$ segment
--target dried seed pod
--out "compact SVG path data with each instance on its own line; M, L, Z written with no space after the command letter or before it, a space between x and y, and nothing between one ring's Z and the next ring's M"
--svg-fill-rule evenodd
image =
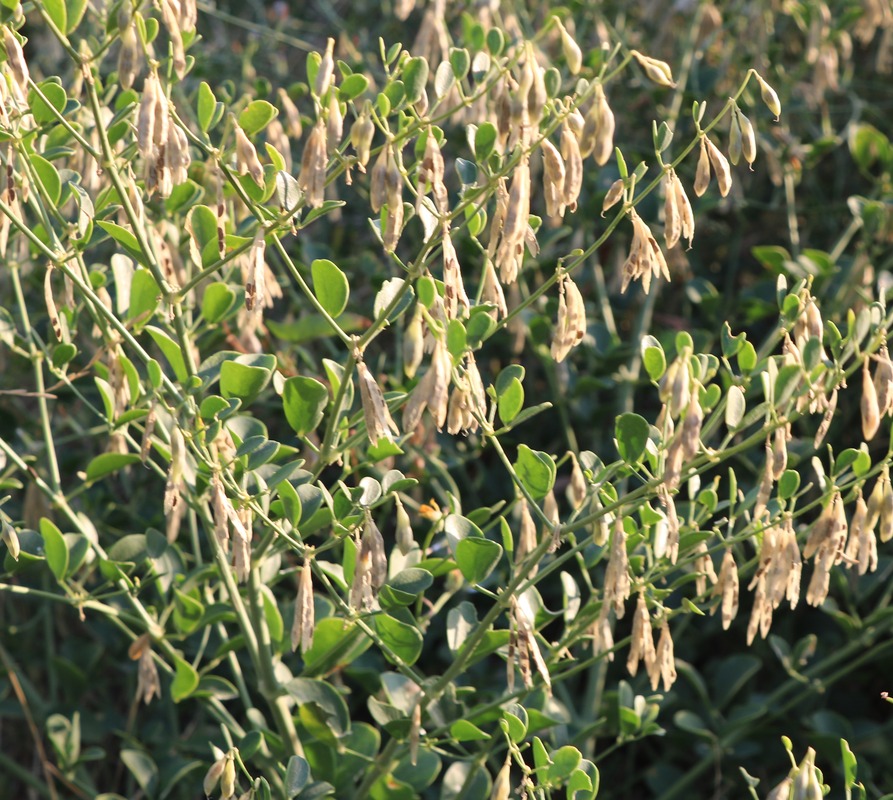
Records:
M463 315L468 312L469 300L465 290L460 266L455 248L452 241L448 225L444 224L442 243L444 294L444 310L448 319L453 319L459 316L461 310Z
M509 800L511 791L510 774L511 758L509 753L506 758L494 781L489 800Z
M155 155L155 150L153 138L156 127L156 111L158 95L163 93L160 88L156 72L152 71L144 82L141 98L137 114L137 125L138 147L140 155L148 161L154 161Z
M551 346L551 355L557 362L561 362L575 346L579 344L585 334L586 327L585 304L579 289L569 276L564 275L560 281L559 290L559 297L558 320Z
M700 448L700 434L703 421L703 413L699 399L700 392L697 387L690 394L690 399L686 407L686 411L681 430L681 436L683 460L688 461L695 457Z
M866 354L863 358L862 385L862 394L860 406L862 425L862 431L866 442L870 442L878 431L880 420L879 404L876 387L869 370L869 358Z
M581 152L584 157L591 154L598 165L602 166L612 157L614 150L615 117L607 101L603 85L598 83L595 90L595 94L592 107L586 116L581 141Z
M627 661L627 669L631 676L636 676L640 660L645 663L646 670L650 675L656 661L656 657L651 620L643 594L639 592L635 613L633 619L630 649Z
M333 54L335 42L334 38L328 38L327 43L326 50L320 61L314 85L314 90L315 94L318 98L322 98L328 90L332 82L334 67L334 61Z
M632 54L636 59L650 80L661 86L671 88L675 88L676 84L673 80L671 70L667 63L647 56L633 49Z
M168 33L174 71L180 80L184 77L186 70L186 62L185 51L182 36L180 18L180 0L161 0L160 4L163 22Z
M328 152L333 152L341 142L343 135L343 129L344 119L340 102L335 93L331 93L329 101L328 110L326 117L327 144Z
M18 87L23 92L27 92L30 77L28 67L24 55L22 47L18 39L12 32L10 28L4 25L3 30L4 42L10 74Z
M357 367L363 411L367 434L372 445L378 445L381 440L393 441L394 437L399 431L391 416L380 387L373 377L363 361L357 361Z
M519 565L524 562L527 555L537 547L536 526L526 500L522 499L519 504L520 510L520 519L518 541L515 554L515 564ZM538 564L531 564L525 575L529 578L533 578L538 570Z
M295 139L300 139L302 135L303 129L300 113L292 100L284 89L280 87L277 91L277 95L286 121L286 130L289 136Z
M360 115L351 126L350 137L351 144L357 155L357 165L361 172L365 172L370 157L371 145L374 136L375 128L370 115L369 104L367 104Z
M134 80L138 74L139 41L135 25L131 23L120 30L120 45L117 65L119 82L123 90L129 90L133 85Z
M300 646L301 653L306 653L312 646L315 623L315 614L312 584L312 575L309 559L305 558L300 575L295 603L294 616L291 632L291 644L293 652Z
M727 549L722 562L718 580L713 590L713 595L721 597L721 607L722 627L727 631L737 614L739 603L739 582L737 566L731 549Z
M574 510L578 510L583 504L587 495L588 485L585 476L575 455L571 454L572 470L567 492L567 498Z
M685 192L681 181L677 178L673 184L680 221L681 229L681 236L687 240L689 249L691 248L694 231L695 223L693 211L689 200Z
M655 668L649 674L653 691L657 690L659 682L663 681L664 691L669 691L677 677L677 672L675 667L674 646L667 619L664 617L661 622L661 630L655 654Z
M482 280L483 286L481 292L481 300L485 303L492 304L496 309L490 313L497 319L506 316L508 312L505 297L501 283L500 283L493 263L489 258L485 258L484 271Z
M245 304L246 310L254 312L255 316L261 316L264 305L266 268L265 257L265 243L263 227L259 227L252 242L248 258L248 267L245 285Z
M756 143L754 127L748 118L739 110L737 113L741 137L741 152L748 164L752 165L756 157Z
M514 245L523 241L526 229L529 223L530 195L530 171L528 159L524 158L516 167L512 181L501 234L503 243L509 243Z
M626 534L622 522L622 517L618 515L615 521L611 542L611 547L605 577L603 596L605 605L611 605L618 619L623 618L625 611L624 603L630 597L631 582L629 571L629 563L626 545Z
M775 429L773 436L772 461L772 476L775 481L779 480L786 469L787 465L787 446L789 425L783 425Z
M665 217L664 224L665 241L667 249L673 248L678 242L682 232L680 210L678 204L678 196L675 191L674 185L678 181L673 170L668 170L665 175L664 186L665 201L664 206L664 213Z
M781 105L777 94L773 88L758 74L754 73L761 89L761 96L764 103L773 115L774 114L777 122L779 120L781 112Z
M733 109L730 121L728 158L732 165L738 165L742 154L742 132L739 119L739 114Z
M563 216L565 207L563 202L565 178L566 174L564 162L558 150L548 139L544 139L541 144L544 164L543 179L547 215L551 217Z
M221 779L227 759L227 755L221 755L212 765L207 772L203 780L203 788L205 796L210 796L214 791Z
M708 154L719 189L721 196L726 197L731 189L732 181L730 166L728 161L719 149L705 136L706 145Z
M306 143L302 157L301 171L297 180L299 188L306 194L309 205L314 208L320 207L324 203L327 162L327 130L324 121L320 120L314 126Z
M558 22L561 38L563 54L571 74L576 75L580 72L583 57L581 48L573 38L562 23Z
M414 431L421 419L423 411L428 408L439 431L444 427L448 409L448 393L451 365L450 357L441 339L436 339L429 369L413 390L403 412L403 430L407 432Z
M700 148L694 184L693 188L696 196L701 197L708 190L710 179L710 160L707 150L706 137L702 137L700 141Z
M886 343L882 344L877 357L877 365L875 370L874 381L877 396L879 413L883 415L893 413L893 365L888 352Z
M565 172L564 183L561 194L561 202L572 212L576 211L578 198L582 187L583 171L583 164L578 140L566 122L562 130L560 145L560 153L564 162Z
M418 306L408 322L403 337L403 362L405 375L409 378L414 377L424 355L424 336L422 326L422 315Z
M4 515L0 519L0 538L6 546L10 555L17 562L20 554L20 545L17 533Z
M602 215L622 199L625 188L625 182L621 179L616 179L609 188L605 196L602 207Z
M227 753L220 780L221 800L228 800L233 797L235 793L236 773L234 755L232 751Z
M387 177L390 170L390 162L392 161L390 144L382 148L371 171L370 178L370 204L373 212L378 213L387 201Z
M243 175L248 174L258 186L263 187L264 183L264 171L257 155L256 149L237 122L233 121L236 140L236 161L239 174Z

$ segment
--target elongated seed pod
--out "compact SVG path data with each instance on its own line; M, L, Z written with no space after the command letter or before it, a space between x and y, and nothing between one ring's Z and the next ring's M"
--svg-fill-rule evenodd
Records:
M732 182L730 166L728 161L722 153L713 143L709 138L704 137L709 157L717 182L722 197L726 197L731 189Z

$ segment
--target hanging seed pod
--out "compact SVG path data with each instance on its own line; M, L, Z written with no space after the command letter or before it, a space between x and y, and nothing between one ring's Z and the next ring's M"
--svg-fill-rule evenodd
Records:
M414 431L421 419L423 411L427 408L433 417L438 430L443 429L448 410L448 393L451 365L450 357L441 339L436 339L429 369L413 390L403 412L403 431L408 432Z
M0 538L6 546L10 555L17 562L21 551L19 539L17 533L4 515L0 519Z
M732 165L737 165L740 160L742 152L742 133L739 119L739 115L736 110L733 110L730 121L730 127L728 157Z
M775 429L773 436L772 461L772 476L775 481L779 480L786 469L788 456L787 452L788 430L789 425L784 425Z
M336 93L333 92L330 97L326 119L327 143L328 154L334 152L340 144L343 136L343 129L344 119L340 102L337 97Z
M292 100L284 89L280 87L277 91L277 96L286 121L286 130L289 136L296 140L301 138L303 132L303 128L300 113Z
M877 357L877 365L875 369L874 381L877 397L879 414L883 416L893 412L893 363L890 358L886 343L882 344Z
M585 305L579 289L569 276L564 275L560 281L559 294L558 320L551 346L551 355L558 362L563 361L571 350L579 344L585 334L586 328Z
M422 361L424 353L424 337L422 325L422 315L420 309L417 305L415 311L408 321L403 338L403 358L404 374L410 379L414 377Z
M567 492L567 498L574 510L578 510L583 504L587 496L588 484L582 469L575 455L571 454L572 470Z
M518 542L516 547L515 560L516 565L522 564L527 555L537 547L536 526L526 500L521 499L520 504L520 520ZM527 578L533 578L538 570L538 564L532 564L526 574Z
M581 152L585 155L592 154L594 160L599 166L603 166L614 154L614 144L615 120L613 112L608 104L602 83L597 83L593 105L586 117L581 145Z
M221 755L212 765L207 772L203 780L203 786L204 794L209 797L214 791L220 781L222 775L226 764L227 759L227 755Z
M297 180L299 188L307 195L307 201L312 208L319 208L324 203L327 162L327 129L323 121L319 120L314 126L306 143L302 157L301 171Z
M153 137L156 125L155 121L157 98L161 90L159 86L157 74L153 71L149 74L144 83L140 102L137 114L137 127L138 149L141 156L148 161L154 161L155 153Z
M245 284L245 304L246 310L254 312L256 316L260 316L264 305L266 264L265 263L265 241L263 228L259 227L249 251L247 277Z
M739 110L737 113L741 137L741 152L748 164L752 165L755 160L757 152L756 147L755 131L752 124L748 118Z
M681 219L677 195L673 185L678 181L673 170L668 170L665 175L664 186L665 199L664 208L665 219L664 223L665 241L667 249L673 248L678 242L681 235Z
M576 211L578 198L582 187L583 171L583 163L578 140L567 123L563 126L560 143L560 154L564 162L565 172L564 182L561 193L561 203L572 212Z
M489 800L509 800L511 792L510 775L511 758L509 753L506 758L494 781Z
M419 197L430 189L433 194L436 207L441 214L446 214L449 210L449 203L447 191L444 182L445 166L439 143L434 133L433 129L429 129L424 154L419 169Z
M862 396L860 406L862 425L862 431L866 442L870 442L878 431L880 420L879 404L876 387L869 370L869 358L866 354L863 358L862 385Z
M673 183L673 187L676 197L676 203L680 220L681 232L681 236L688 241L688 249L691 249L694 232L695 223L693 211L689 200L685 192L681 181L677 178Z
M541 142L544 166L543 177L547 216L552 217L563 216L565 207L563 202L565 178L566 174L564 162L558 150L547 138Z
M622 179L618 179L613 182L605 196L602 207L602 216L604 216L605 212L615 205L622 199L625 188L625 183Z
M674 646L667 619L664 617L661 622L661 630L655 656L655 668L649 674L653 691L657 690L659 683L663 681L664 691L669 691L677 677L677 672L675 667Z
M626 545L626 534L622 522L622 517L618 516L615 521L611 542L611 549L606 571L603 595L604 599L604 604L612 606L618 620L624 617L625 610L625 601L630 597L631 583L629 572L629 563Z
M315 614L312 584L312 575L309 559L305 558L300 575L295 604L293 625L291 631L291 644L293 652L300 646L301 653L306 653L312 646L315 623Z
M362 112L351 127L350 136L351 144L357 155L357 165L359 170L364 173L370 157L371 145L374 136L375 128L371 118L370 105L367 101Z
M390 168L389 166L391 159L391 149L389 144L382 148L371 171L370 178L370 204L373 212L377 214L387 201L386 187L387 177Z
M496 308L489 313L497 319L504 318L507 314L507 306L503 289L500 283L493 263L489 258L485 258L484 271L482 280L483 284L481 292L481 300L485 303L492 304Z
M239 174L243 175L248 174L259 187L264 187L264 172L255 148L238 123L233 120L236 140L236 163Z
M400 432L391 416L383 395L382 391L363 361L357 361L357 367L364 418L368 437L373 446L378 445L381 440L393 441L394 435Z
M650 80L661 86L669 88L675 88L677 84L673 81L671 70L667 63L647 56L633 49L632 54L636 59Z
M402 555L406 555L416 546L409 516L399 498L395 494L396 516L396 544Z
M160 4L163 22L168 33L173 69L179 80L184 77L186 70L186 60L179 16L180 12L180 0L161 0Z
M700 141L700 149L693 188L696 196L701 197L706 192L709 187L710 177L710 161L707 149L707 141L706 137L702 137Z
M573 75L577 75L580 71L583 57L581 48L573 38L562 23L557 22L560 30L563 54L569 70Z
M775 122L779 120L781 112L781 105L777 94L773 88L758 74L754 73L761 89L761 96L764 103L770 112L775 115Z
M700 448L700 434L703 421L703 413L699 399L700 393L697 385L690 395L690 399L686 407L686 411L681 430L683 461L689 461L696 456Z
M234 796L235 792L236 772L235 768L234 753L231 751L227 753L222 774L220 780L221 800L228 800Z
M883 493L881 498L878 537L883 544L893 538L893 487L890 482L889 473L886 467L885 467L881 477L882 481L882 489Z
M717 583L714 587L713 592L714 596L721 596L721 609L722 627L727 631L737 614L739 603L739 580L737 566L731 549L727 549L723 559Z
M314 85L314 91L317 98L323 98L332 83L334 67L334 61L333 54L335 42L334 38L328 38L327 43L326 50L320 62L317 73Z
M643 661L646 667L646 671L650 674L656 661L656 657L651 620L643 594L639 593L635 613L633 619L630 650L627 661L627 669L630 675L634 677L637 673L639 662Z
M24 55L22 47L18 39L12 32L9 27L4 25L3 30L4 42L10 74L19 89L25 93L28 91L28 85L30 77L29 70Z
M134 80L138 74L139 41L135 25L131 23L120 30L120 46L117 65L118 73L118 79L122 89L126 91L132 88Z
M706 145L713 172L716 177L720 193L722 197L726 197L731 189L732 181L730 166L728 161L719 149L705 136Z

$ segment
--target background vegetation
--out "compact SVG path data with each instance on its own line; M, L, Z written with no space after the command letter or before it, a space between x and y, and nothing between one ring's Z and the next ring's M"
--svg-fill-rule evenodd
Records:
M136 2L4 1L0 132L0 518L6 547L0 577L0 764L2 797L263 797L450 798L731 797L814 797L824 781L836 798L893 792L888 750L893 504L888 472L893 369L885 352L893 233L888 79L893 62L893 12L886 2L467 3L238 3ZM710 187L698 159L709 137Z

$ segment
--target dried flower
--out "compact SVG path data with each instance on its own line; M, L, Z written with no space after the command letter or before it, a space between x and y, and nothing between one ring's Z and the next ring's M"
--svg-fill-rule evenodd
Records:
M264 187L264 171L257 155L256 149L238 123L233 120L236 140L236 163L239 174L243 175L248 174L259 187Z
M622 519L619 515L615 521L611 542L611 549L605 574L604 603L613 607L617 618L622 618L625 612L624 602L630 597L631 582L629 572L629 562L626 547L626 533L623 527Z
M322 98L328 90L332 82L334 67L334 61L333 54L335 42L334 38L328 38L327 43L326 50L319 64L314 85L314 93L318 98Z
M583 158L591 154L598 165L604 165L613 156L614 146L615 118L606 98L603 86L600 82L596 85L593 103L585 118L584 125L580 141L580 148Z
M286 128L288 135L295 139L301 138L303 132L303 128L300 114L296 106L284 89L280 87L277 91L277 95L286 121Z
M739 582L737 566L731 549L727 549L722 562L717 582L712 591L713 596L721 596L721 608L722 626L724 630L728 629L737 614L739 603Z
M630 253L622 268L622 289L624 293L632 281L641 279L644 293L649 292L652 275L658 277L662 275L669 281L670 277L666 261L660 248L648 227L633 208L629 213L634 232Z
M656 658L651 621L643 593L639 593L633 621L630 650L627 661L627 669L631 676L636 676L639 662L644 660L646 671L650 674L656 662Z
M469 307L469 300L465 290L460 266L455 248L452 241L448 223L444 223L442 235L443 267L444 295L444 310L448 319L456 318L461 308L466 314Z
M649 672L652 690L656 691L660 681L663 681L664 691L669 691L677 677L674 654L674 645L667 620L665 616L661 621L661 628L660 635L656 650L654 667Z
M324 202L326 179L326 171L328 162L327 153L327 127L321 119L314 126L306 143L302 157L301 170L297 180L299 188L306 194L309 205L314 208L320 207Z
M357 155L357 166L361 172L365 172L370 157L371 145L375 132L375 128L371 118L370 106L367 102L360 115L351 126L350 135L351 144Z
M423 411L428 408L438 429L442 429L446 420L448 408L448 392L451 366L450 357L442 341L437 338L429 369L413 390L407 403L404 408L403 419L403 431L414 431L421 419Z

